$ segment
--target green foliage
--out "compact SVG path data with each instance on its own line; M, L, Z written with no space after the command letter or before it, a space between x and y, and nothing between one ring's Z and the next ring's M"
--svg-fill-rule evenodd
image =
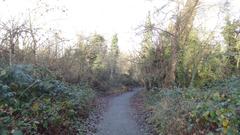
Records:
M240 78L233 78L222 81L217 81L213 83L209 83L209 85L201 89L185 89L187 90L177 89L168 90L160 89L154 89L151 91L146 93L147 97L146 103L149 108L153 110L153 114L149 121L153 123L158 133L165 134L176 134L174 133L183 134L208 134L212 133L217 134L226 134L231 135L240 133L240 114L239 110L240 104Z
M153 72L158 68L156 62L158 58L156 58L156 52L153 39L154 39L153 26L154 26L152 22L151 21L151 16L149 11L144 27L143 38L143 39L140 45L141 45L141 49L139 55L140 59L138 60L139 64L138 65L139 71L138 75L141 80L143 81L144 85L146 88L147 89L151 88L156 81L154 81L156 78L156 72Z
M110 51L110 56L114 56L112 57L117 58L119 55L118 39L118 35L116 33L114 36L113 34L112 41Z
M104 59L107 52L107 46L106 46L104 37L98 34L94 34L90 39L89 46L90 44L90 50L92 50L88 53L90 54L89 58L90 64L92 68L92 70L98 70L103 68L104 64Z
M226 24L223 28L222 34L225 40L225 42L227 46L226 57L227 57L228 65L230 70L229 73L235 75L239 70L239 62L240 50L239 46L240 40L236 31L240 26L240 21L238 20L231 21L228 15L225 20L226 20Z
M77 121L81 121L87 114L91 107L89 104L93 99L95 94L88 86L73 86L54 79L53 75L49 70L28 65L17 65L11 68L1 70L0 83L0 122L0 134L7 134L11 132L16 135L27 134L58 134L62 132L75 134L79 132L76 125Z
M117 74L118 69L117 65L119 58L119 53L120 53L118 45L118 37L116 33L112 38L112 43L111 43L109 55L108 54L109 60L108 65L110 69L110 79L113 79Z
M240 25L239 20L231 20L228 16L226 19L226 23L222 30L222 34L226 46L223 45L223 42L219 42L214 35L214 33L207 33L203 36L197 27L192 26L191 22L195 15L193 14L180 21L179 27L186 25L182 30L176 31L175 30L178 25L170 24L164 30L160 29L151 22L151 17L149 14L144 25L143 39L141 43L141 48L138 60L138 76L146 88L150 89L154 87L169 87L168 82L170 81L168 77L175 82L171 82L171 86L176 86L184 88L193 87L200 87L210 82L228 77L237 76L239 75L240 55L240 46L239 31ZM183 15L187 9L192 7L189 5L182 9ZM186 2L191 5L195 2L190 1ZM190 19L184 23L184 19ZM177 43L174 48L175 42Z
M234 78L220 82L216 82L206 90L203 92L203 96L199 97L198 99L199 101L196 107L191 111L190 118L191 122L195 125L192 127L196 129L193 130L199 129L197 130L205 129L207 133L209 131L218 133L220 132L222 133L231 135L232 134L239 134L240 118L238 110L240 105L240 89L239 91L240 85L240 79L238 78Z

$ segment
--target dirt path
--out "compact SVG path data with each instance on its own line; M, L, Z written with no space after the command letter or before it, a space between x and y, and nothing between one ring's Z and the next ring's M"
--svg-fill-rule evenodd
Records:
M130 105L130 100L136 93L140 91L140 89L135 89L134 91L128 92L113 98L108 102L110 102L108 107L104 113L103 116L103 120L101 121L100 122L97 128L97 132L96 135L141 135L140 130L137 125L137 124L134 120L131 115L133 110Z

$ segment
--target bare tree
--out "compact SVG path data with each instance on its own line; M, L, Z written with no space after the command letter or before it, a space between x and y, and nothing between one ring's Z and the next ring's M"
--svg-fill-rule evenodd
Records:
M1 46L5 46L7 49L9 53L9 65L12 66L15 62L15 51L16 47L19 47L19 43L21 39L27 35L28 32L29 34L29 28L27 27L25 22L21 23L19 23L13 20L10 20L5 23L3 22L0 23L1 38L0 36L1 44Z

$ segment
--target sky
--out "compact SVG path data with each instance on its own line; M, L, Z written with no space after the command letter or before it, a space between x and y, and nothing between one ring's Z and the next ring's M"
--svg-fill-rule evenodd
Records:
M113 34L117 33L119 38L119 45L121 50L126 52L134 50L139 47L140 37L136 35L138 26L144 24L145 19L149 11L153 12L155 8L165 4L165 0L151 0L153 1L145 0L41 0L43 1L47 1L50 7L54 7L55 10L45 13L41 10L45 8L40 9L36 8L40 0L0 0L0 20L6 20L10 18L20 18L28 17L30 13L32 17L36 24L41 24L45 27L50 27L54 29L58 29L62 31L62 35L67 38L72 40L76 39L76 34L81 34L88 35L95 32L104 35L107 40L110 41ZM216 9L213 8L212 10L209 10L202 16L209 16L208 19L205 17L208 21L206 26L212 28L214 24L215 26L219 20L216 16ZM240 0L231 0L234 6L232 7L233 13L240 13ZM221 3L224 0L204 0L206 3L211 4ZM197 19L200 21L205 21L200 15ZM41 17L40 13L44 13L42 16Z

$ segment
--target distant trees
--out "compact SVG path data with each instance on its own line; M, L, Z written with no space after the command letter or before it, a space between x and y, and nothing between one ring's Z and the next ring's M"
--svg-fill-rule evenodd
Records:
M238 32L240 28L240 20L235 20L231 21L229 16L227 16L225 20L226 22L226 23L223 29L222 34L224 38L225 44L227 45L226 47L227 51L226 52L227 62L229 66L229 73L234 75L235 74L239 72L240 70L239 66L240 62L240 41L239 32Z
M143 35L143 39L141 43L141 51L139 55L140 59L139 63L141 64L139 66L141 74L140 75L145 86L148 90L151 87L154 80L155 73L154 72L154 62L155 58L154 53L155 50L153 40L153 25L151 21L151 19L150 12L149 12L147 17L146 20L144 27Z
M46 67L54 71L57 75L58 79L63 80L67 82L74 83L82 83L90 85L97 89L105 90L109 89L108 86L117 79L121 78L122 70L127 71L128 65L123 65L119 66L120 57L120 53L118 43L118 35L114 34L111 40L111 44L108 46L107 42L103 35L96 33L89 36L81 35L78 36L78 40L75 42L70 42L62 36L61 31L52 29L48 30L44 30L35 26L31 20L31 16L23 22L18 22L13 19L13 20L6 22L0 22L0 67L7 66L11 66L15 64L32 64L36 66L41 66ZM121 57L121 61L124 58L126 57Z
M117 72L118 65L117 65L120 53L118 45L118 35L116 34L114 34L112 38L111 44L108 57L109 57L110 74L110 79L113 79Z
M0 44L1 50L8 53L8 58L6 59L8 62L9 66L11 66L14 64L16 64L17 60L15 59L20 59L19 57L15 57L16 55L16 53L20 53L20 46L24 46L27 42L31 42L31 39L28 38L31 32L30 28L26 25L26 22L24 22L20 23L15 20L10 20L6 22L0 22Z
M90 64L92 68L92 71L100 75L101 75L101 70L104 70L105 66L105 64L104 59L106 58L107 50L107 45L106 45L104 37L100 35L96 34L94 34L91 38L90 36L89 46L90 46L89 50L89 54L88 56Z

